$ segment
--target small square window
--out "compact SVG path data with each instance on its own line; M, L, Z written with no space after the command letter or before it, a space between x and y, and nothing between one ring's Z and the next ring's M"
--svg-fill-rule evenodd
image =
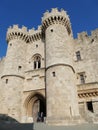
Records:
M36 43L36 48L38 48L38 45Z
M12 43L10 43L10 46L12 46Z
M51 32L53 32L53 29L51 29Z

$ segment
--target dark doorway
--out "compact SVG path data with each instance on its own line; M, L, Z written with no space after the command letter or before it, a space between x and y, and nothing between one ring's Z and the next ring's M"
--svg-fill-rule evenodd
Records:
M92 101L88 102L87 103L87 109L92 112L95 112L93 110L93 106Z
M42 101L42 100L38 100L40 101L40 103L39 107L40 105L39 110L40 114L42 111L45 117L46 115L46 109L45 102Z
M44 98L40 95L36 95L36 100L34 101L33 108L33 118L34 122L41 121L41 119L40 121L42 115L43 113L43 118L46 117L46 103ZM39 121L38 119L39 117Z

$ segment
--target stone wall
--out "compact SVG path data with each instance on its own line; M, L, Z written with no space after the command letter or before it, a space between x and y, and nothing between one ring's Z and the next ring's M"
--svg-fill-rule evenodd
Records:
M42 24L37 30L33 29L28 30L26 27L19 28L18 25L13 25L15 26L9 28L7 34L7 38L8 46L7 50L6 57L1 60L0 61L0 105L4 109L0 109L0 113L4 113L9 115L20 121L28 121L24 119L26 115L26 111L24 105L26 101L36 101L32 99L35 93L45 98L45 90L47 90L47 102L49 106L47 108L48 112L48 116L55 116L57 112L58 118L63 118L63 112L71 116L74 115L78 115L78 107L75 101L79 102L80 114L84 117L84 113L87 109L87 106L85 105L88 101L92 101L94 113L90 114L94 116L98 115L98 55L98 29L92 31L90 36L85 32L80 33L76 39L73 38L73 36L69 17L64 10L59 11L56 9L52 9L52 11L45 13L42 19ZM34 57L38 55L41 59L41 66L38 68L34 68ZM83 74L85 83L81 83L80 74ZM75 52L80 52L80 57L78 60ZM30 106L33 104L31 102ZM66 102L66 104L63 103Z

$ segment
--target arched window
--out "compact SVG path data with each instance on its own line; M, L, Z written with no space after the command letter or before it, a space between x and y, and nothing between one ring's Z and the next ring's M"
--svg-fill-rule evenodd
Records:
M34 69L42 68L41 67L41 57L39 56L35 56L34 59Z

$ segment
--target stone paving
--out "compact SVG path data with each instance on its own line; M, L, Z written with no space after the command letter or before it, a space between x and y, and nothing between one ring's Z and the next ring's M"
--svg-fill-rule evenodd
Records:
M0 130L98 130L98 124L83 124L79 125L67 126L55 126L47 125L43 123L36 123L32 124L34 123L28 124L18 124L20 123L12 124L4 123L0 122Z
M33 124L18 124L20 123L12 124L4 123L0 123L0 130L33 130Z
M50 125L46 125L42 123L40 124L34 124L34 130L98 130L98 124L83 124L79 125L67 126L50 126L52 125L48 126Z

